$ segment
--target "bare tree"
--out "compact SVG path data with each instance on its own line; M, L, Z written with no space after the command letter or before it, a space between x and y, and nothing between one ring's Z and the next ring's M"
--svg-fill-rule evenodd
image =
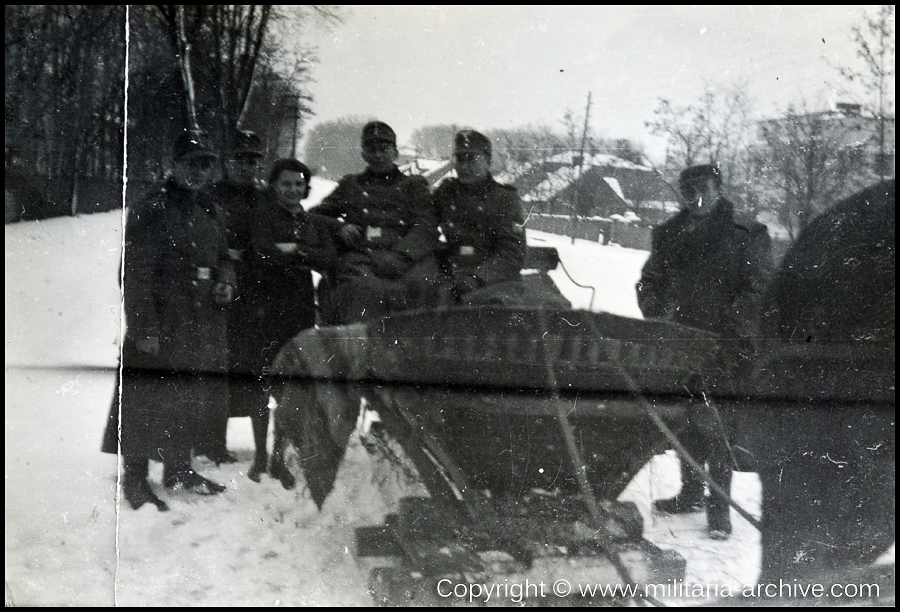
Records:
M727 84L708 84L696 103L679 107L664 99L660 99L654 114L656 119L645 123L653 134L666 137L668 141L667 157L665 166L666 174L672 179L686 167L707 163L718 164L724 182L736 198L748 208L755 201L754 182L750 151L754 133L753 104L746 84L738 82Z
M894 139L887 140L887 118L894 106L893 95L893 87L895 71L895 7L891 5L881 5L876 16L863 15L864 24L851 27L852 37L856 47L856 56L863 61L863 68L856 68L849 66L838 67L840 73L848 82L860 84L869 98L868 109L878 121L877 139L878 153L875 163L875 172L882 181L889 175L894 175L892 164Z
M464 127L453 124L454 125L437 125L418 128L411 134L410 143L418 157L428 157L442 159L449 159L452 153L455 134Z
M205 123L205 128L214 131L225 150L230 148L232 135L237 128L248 127L251 116L260 116L253 106L263 105L282 112L287 111L293 120L288 126L295 142L300 121L311 112L311 97L306 89L314 54L297 45L296 34L310 18L329 26L341 20L337 7L305 5L301 7L262 5L156 5L156 11L176 54L182 73L189 110L189 123L195 123L190 115L196 112L199 123ZM277 99L253 97L259 87L261 92L275 93ZM203 65L203 70L191 70L191 61ZM280 22L294 31L274 27Z
M843 114L832 111L810 111L805 102L799 105L792 105L778 118L761 122L759 135L763 146L757 159L757 166L761 182L782 202L778 212L780 220L794 239L819 214L840 198L860 187L867 179L866 163L861 149L853 138L853 127Z
M306 143L306 163L316 173L335 180L346 174L361 171L364 164L360 155L361 150L360 139L362 127L373 118L357 116L349 116L315 125L308 133Z
M68 202L67 213L77 214L81 178L85 175L112 180L120 176L121 134L123 122L124 42L124 7L71 5L7 5L6 10L6 57L5 117L7 152L11 150L17 167L55 183L57 197L65 191Z

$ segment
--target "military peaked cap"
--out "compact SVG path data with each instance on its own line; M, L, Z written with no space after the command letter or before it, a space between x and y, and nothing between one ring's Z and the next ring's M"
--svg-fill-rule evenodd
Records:
M209 144L208 138L204 132L196 130L190 130L184 132L177 137L174 144L173 153L174 160L179 160L187 158L205 158L218 159L218 155L214 153Z
M680 174L679 181L679 187L683 192L688 191L694 186L708 179L714 179L718 186L722 184L720 172L717 165L706 164L693 166L686 169Z
M463 153L467 152L482 153L488 156L491 156L492 147L491 142L485 135L473 130L463 130L456 134L454 142L454 153Z
M363 127L361 139L362 143L373 142L385 142L391 144L396 145L396 135L393 129L385 123L380 121L373 121L368 123Z
M239 130L235 135L233 149L234 156L241 155L246 155L263 156L263 144L261 139L256 133L246 130Z

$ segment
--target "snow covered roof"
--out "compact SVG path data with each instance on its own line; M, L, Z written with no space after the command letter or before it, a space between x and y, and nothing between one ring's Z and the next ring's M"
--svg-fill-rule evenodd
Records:
M600 167L610 167L625 168L638 170L653 171L651 167L631 162L615 155L599 153L585 155L582 166L585 167L595 166ZM570 166L576 164L581 153L574 151L566 151L550 158L545 162L566 164Z

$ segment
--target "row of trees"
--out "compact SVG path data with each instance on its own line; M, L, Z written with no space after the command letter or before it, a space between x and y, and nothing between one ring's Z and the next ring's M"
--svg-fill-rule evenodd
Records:
M762 121L748 84L741 82L707 84L694 103L681 106L660 98L652 119L646 124L651 133L667 138L669 154L659 171L670 185L676 184L679 171L694 164L718 163L730 195L744 211L751 214L770 209L793 237L814 217L838 199L873 181L894 175L893 77L894 73L894 6L885 4L873 15L863 15L862 24L849 29L860 62L858 67L834 66L845 86L834 91L835 96L863 96L867 104L845 105L837 111L824 109L805 99L773 111L770 119ZM638 164L650 164L641 147L630 142L600 137L590 129L590 96L584 113L568 111L557 127L531 126L515 130L487 130L494 145L493 171L528 187L524 170L563 152L577 152L572 158L574 177L581 159L595 153L610 153ZM307 137L306 159L319 172L333 179L360 168L358 136L366 117L349 117L317 125ZM434 125L416 129L407 146L416 157L448 159L451 153L454 135L463 125Z
M341 18L334 6L212 5L6 5L6 69L5 112L7 173L30 174L32 182L64 183L66 198L77 211L80 185L86 180L114 182L122 181L127 103L128 179L140 182L159 177L176 133L196 126L205 130L220 149L227 152L235 128L257 130L274 149L287 145L289 154L303 122L312 115L308 73L315 58L297 42L296 32L301 24L312 21L327 26ZM288 26L295 33L291 36L279 35Z
M493 129L485 132L493 144L493 173L514 176L524 168L564 152L583 149L586 155L597 153L609 153L636 163L643 163L645 156L641 147L626 139L615 140L598 137L589 128L586 139L582 144L581 137L575 138L571 130L566 130L566 125L577 122L575 113L568 113L562 122L564 130L555 130L546 126L530 126L517 129ZM319 174L329 178L336 179L347 173L358 172L361 166L359 140L362 127L371 117L349 116L330 121L318 123L309 130L306 139L304 160ZM452 152L454 135L458 132L471 126L452 124L442 124L417 128L403 149L416 158L449 159Z

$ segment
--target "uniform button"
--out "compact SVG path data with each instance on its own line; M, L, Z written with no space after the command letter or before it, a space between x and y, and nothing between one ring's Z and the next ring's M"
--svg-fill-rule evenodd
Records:
M198 281L196 280L192 280L192 284L193 286L197 286L198 285Z
M367 208L365 208L361 211L365 214L369 214L367 213L369 212Z
M194 241L192 241L191 244L192 247L197 247L197 243Z

